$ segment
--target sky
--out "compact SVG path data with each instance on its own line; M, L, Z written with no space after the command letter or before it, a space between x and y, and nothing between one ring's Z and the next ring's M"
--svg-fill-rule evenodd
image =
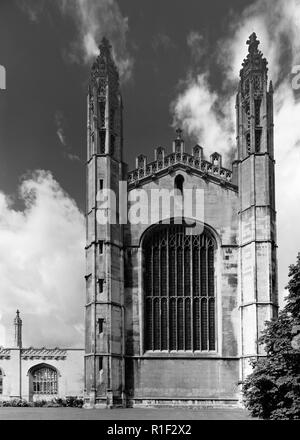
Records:
M110 39L121 78L121 86L124 105L124 157L130 168L134 168L135 156L143 152L152 160L154 147L163 146L170 152L175 128L181 125L188 150L196 143L201 143L207 156L215 151L220 151L228 168L235 153L235 97L241 64L247 52L246 39L255 30L261 43L260 47L269 62L269 77L274 83L276 186L276 204L278 219L279 294L283 299L289 264L294 263L300 247L300 174L298 170L300 157L300 100L292 86L291 70L300 63L300 0L217 0L152 0L0 0L0 65L6 69L6 90L0 90L0 345L10 343L12 322L16 309L20 308L24 323L24 345L83 346L84 280L84 234L86 127L86 95L90 66L97 53L97 46L104 35Z

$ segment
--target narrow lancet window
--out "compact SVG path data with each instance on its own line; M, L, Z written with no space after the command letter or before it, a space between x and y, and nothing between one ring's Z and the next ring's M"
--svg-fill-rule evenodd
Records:
M183 194L183 189L184 177L182 175L178 175L177 177L176 175L175 182L175 189L179 191L182 196Z

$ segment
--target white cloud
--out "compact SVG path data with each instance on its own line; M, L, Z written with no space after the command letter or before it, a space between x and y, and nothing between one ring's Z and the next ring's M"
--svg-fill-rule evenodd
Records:
M20 187L20 198L26 207L23 211L14 208L11 198L0 191L0 337L0 345L11 343L12 322L17 308L21 310L23 320L24 344L38 346L83 346L84 298L85 294L84 273L85 262L84 255L84 216L78 209L75 202L62 189L54 179L50 172L39 170L24 178ZM3 339L5 329L6 341Z
M76 51L85 62L88 62L96 56L99 52L98 45L102 37L106 36L112 43L116 63L119 69L121 80L126 81L131 77L133 65L133 60L128 51L126 46L127 34L129 29L128 22L128 18L123 16L119 7L115 0L57 0L62 13L71 16L75 22L79 32L79 44L71 46L71 51L70 55L74 60L74 48L76 57Z
M300 175L298 171L300 155L300 126L299 122L300 104L293 95L290 75L293 65L300 64L300 0L260 0L245 9L239 16L232 16L226 39L220 40L215 54L218 64L222 71L224 81L222 90L216 91L212 89L209 80L209 70L206 65L189 70L186 81L181 82L180 92L171 106L174 118L174 125L181 124L190 136L203 145L205 154L218 150L222 153L230 152L235 145L235 97L241 64L247 53L245 42L254 30L261 42L260 48L269 62L269 76L275 84L274 105L276 177L276 198L278 217L278 233L279 291L281 298L286 295L283 289L287 282L288 265L295 262L297 253L300 249L300 231L298 227L300 215ZM189 36L188 45L192 44Z
M206 73L188 77L182 88L184 89L178 96L176 100L173 104L173 109L176 121L174 125L181 125L184 131L191 137L196 138L200 145L209 146L210 152L217 151L224 154L230 153L228 146L233 143L233 125L231 119L225 117L233 104L230 100L226 101L220 98L218 94L211 90Z
M77 32L77 38L69 44L67 49L65 48L63 52L66 59L72 62L81 63L81 62L88 63L99 54L98 46L103 36L106 36L111 42L113 47L114 57L119 70L121 81L126 81L130 79L132 75L133 65L133 59L127 48L128 18L123 16L118 4L115 0L56 0L50 3L43 0L18 0L18 3L21 8L29 17L31 21L38 22L42 15L49 12L51 7L57 7L61 14L72 19L75 24Z
M253 32L255 31L260 41L260 48L269 62L269 72L275 84L282 81L291 70L291 66L300 55L300 42L299 38L300 26L300 0L259 0L244 10L242 14L235 18L231 25L228 38L220 43L219 52L220 60L225 68L224 72L230 78L234 77L238 74L241 67L241 62L245 56L244 45L249 36Z

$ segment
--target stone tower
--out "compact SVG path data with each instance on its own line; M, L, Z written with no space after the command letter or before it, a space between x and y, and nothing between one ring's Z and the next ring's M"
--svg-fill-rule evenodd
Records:
M240 80L236 103L237 129L239 208L239 287L241 322L240 348L241 358L241 379L249 372L249 358L257 357L264 354L257 341L266 321L275 316L277 312L277 271L276 248L276 222L274 176L273 119L273 96L272 81L268 85L267 68L267 62L258 48L259 42L254 32L247 41L248 47L248 53L243 63L240 73Z
M108 197L108 203L104 203L106 191L111 189L117 196L119 192L119 184L123 179L126 171L122 159L123 140L122 127L122 102L119 87L119 77L112 55L112 50L108 41L104 38L99 47L100 53L92 67L87 104L88 108L87 171L86 238L86 298L85 389L87 402L93 405L110 405L121 400L124 395L124 345L123 338L124 316L123 293L123 228L119 223L119 199L115 205L112 197Z

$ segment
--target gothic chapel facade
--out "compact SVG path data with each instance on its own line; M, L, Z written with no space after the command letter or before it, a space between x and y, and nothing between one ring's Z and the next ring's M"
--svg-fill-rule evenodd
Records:
M212 154L209 161L204 158L202 146L197 145L187 152L179 129L170 154L163 148L155 148L154 161L148 161L144 155L138 156L135 170L129 172L123 159L122 104L118 74L108 41L103 38L99 56L93 65L89 84L88 103L86 235L85 396L87 405L190 404L224 403L235 404L239 399L239 383L250 371L249 360L265 354L257 341L265 321L277 315L277 289L276 230L273 135L273 88L267 77L267 62L258 48L259 42L253 33L247 42L249 50L242 66L236 100L237 141L236 157L231 170L222 167L222 157L217 153ZM202 189L204 194L205 218L199 234L189 234L185 222L160 222L152 224L109 224L100 224L97 220L99 191L108 188L119 194L119 183L127 181L128 197L133 190L142 189L149 193L154 189ZM121 215L117 203L116 214L117 221ZM129 200L126 209L131 209Z

